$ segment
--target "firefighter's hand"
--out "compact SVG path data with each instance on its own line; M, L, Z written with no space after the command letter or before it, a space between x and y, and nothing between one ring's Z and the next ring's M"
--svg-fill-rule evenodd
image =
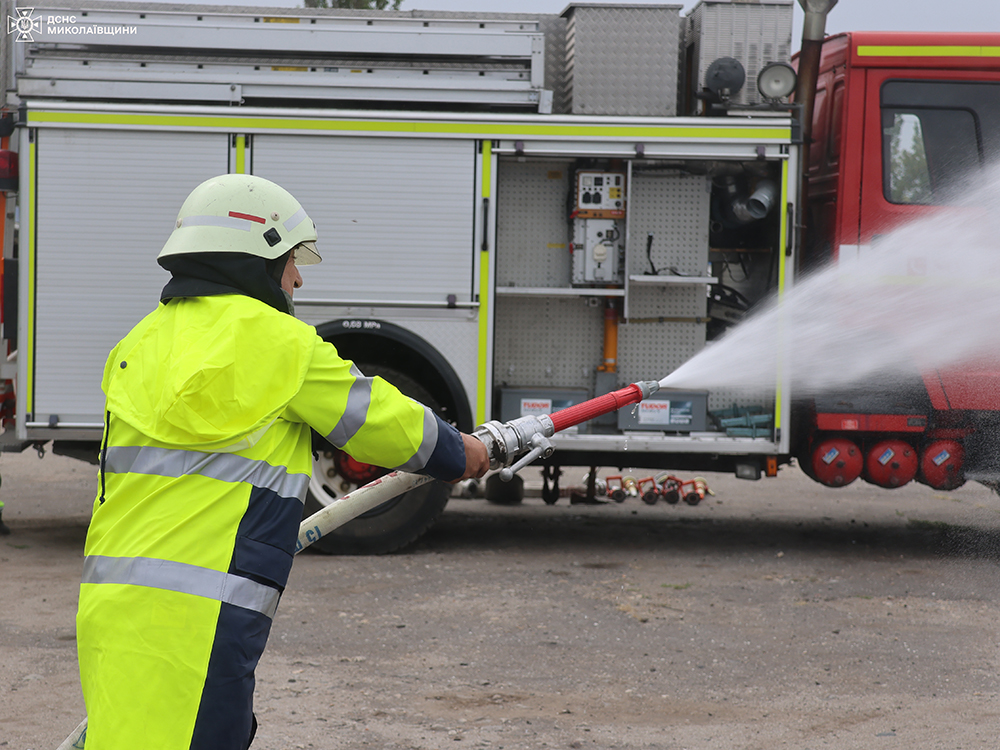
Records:
M482 477L490 468L490 462L488 453L485 445L478 439L470 435L462 433L462 438L465 450L466 462L465 474L456 481L461 481L465 479Z

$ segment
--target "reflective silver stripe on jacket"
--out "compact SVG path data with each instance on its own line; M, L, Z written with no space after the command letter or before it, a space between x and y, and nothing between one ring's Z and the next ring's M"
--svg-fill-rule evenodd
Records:
M273 618L281 594L277 589L248 579L219 571L178 562L142 557L131 558L90 555L85 558L82 584L125 584L160 589L189 594L227 603L263 614L269 618Z
M433 412L426 405L424 408L423 439L416 453L407 462L396 468L408 472L417 472L425 467L437 444L438 436L438 422Z
M358 432L365 423L371 399L372 385L372 379L365 377L356 366L352 365L349 372L356 378L350 388L344 413L334 428L325 438L334 446L341 448Z
M296 498L303 502L310 477L306 474L289 473L286 467L272 465L264 461L250 459L233 454L192 451L151 447L112 446L107 449L105 472L110 473L130 473L178 478L187 475L197 475L234 483L245 482L260 488L273 490L279 497Z

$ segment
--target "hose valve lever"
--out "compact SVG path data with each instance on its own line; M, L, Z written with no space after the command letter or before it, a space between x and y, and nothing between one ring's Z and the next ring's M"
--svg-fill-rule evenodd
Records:
M532 446L530 450L509 467L503 468L499 473L501 481L509 482L518 471L531 463L539 457L546 458L553 453L554 447L549 439L540 433L535 433L528 442Z

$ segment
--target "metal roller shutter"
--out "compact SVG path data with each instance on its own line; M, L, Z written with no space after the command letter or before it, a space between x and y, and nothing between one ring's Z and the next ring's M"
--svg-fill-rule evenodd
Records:
M107 354L134 324L157 305L161 287L169 278L154 260L173 227L179 207L193 187L208 178L228 171L228 136L209 134L44 128L37 133L36 284L34 374L34 421L44 422L56 414L60 421L101 424L105 402L100 383Z
M449 294L459 302L471 301L473 289L474 145L468 140L405 139L369 137L322 138L313 136L259 135L253 139L253 173L281 184L296 196L317 224L323 264L305 269L302 296L313 299L446 303Z

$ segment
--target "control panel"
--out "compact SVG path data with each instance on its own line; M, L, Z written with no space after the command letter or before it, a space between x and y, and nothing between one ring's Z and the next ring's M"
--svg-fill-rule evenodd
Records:
M575 215L582 218L619 219L625 217L625 173L598 171L579 171L576 175L576 190Z
M608 284L618 285L623 283L625 236L625 190L626 174L622 172L586 170L576 172L575 199L572 214L573 244L572 283L578 285Z

